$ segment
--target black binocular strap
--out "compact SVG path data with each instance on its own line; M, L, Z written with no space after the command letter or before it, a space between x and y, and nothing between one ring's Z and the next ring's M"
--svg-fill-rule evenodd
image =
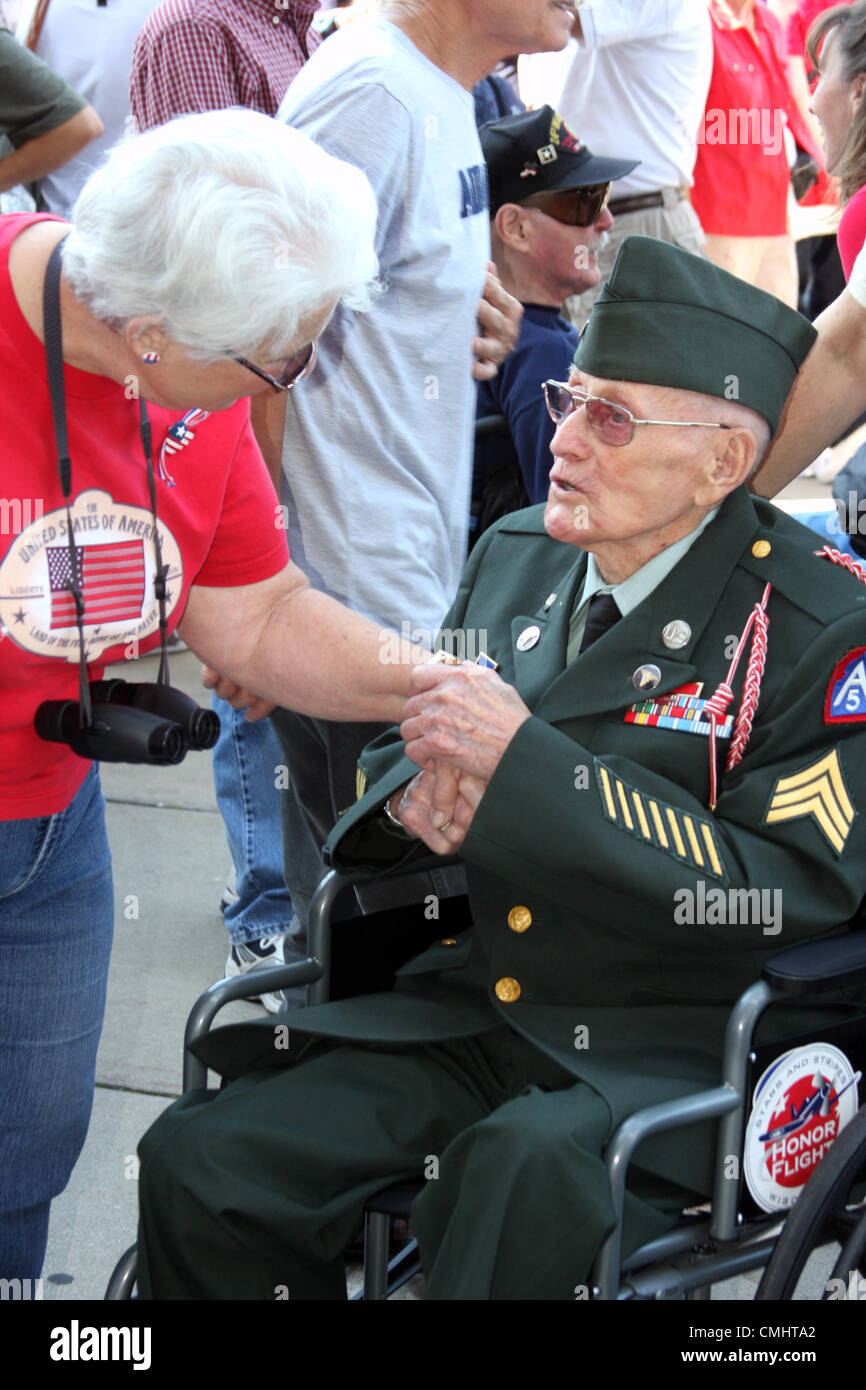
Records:
M92 722L92 708L87 673L83 627L84 601L80 586L71 512L71 463L68 444L63 367L62 334L59 295L64 237L54 247L47 263L43 293L43 327L48 378L57 455L58 474L66 506L71 576L68 587L74 598L79 636L81 728L89 728ZM147 470L148 486L154 525L155 571L154 587L159 607L160 663L157 684L169 684L167 643L166 596L166 575L159 538L154 472L152 459L151 428L145 402L139 395L140 434Z
M59 288L63 238L53 249L47 265L43 291L43 331L60 483L66 506L70 576L68 587L74 599L79 640L79 696L82 728L89 728L92 722L92 709L87 673L83 627L84 601L79 581L77 558L70 504L71 484L71 466L66 425L65 392L63 373L62 332L59 303Z

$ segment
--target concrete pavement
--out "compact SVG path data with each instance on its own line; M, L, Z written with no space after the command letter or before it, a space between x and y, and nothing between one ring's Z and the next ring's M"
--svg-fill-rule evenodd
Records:
M230 859L214 795L210 753L193 752L176 768L106 764L101 770L113 864L115 891L115 934L105 1023L98 1056L94 1111L87 1142L68 1188L53 1205L44 1277L45 1298L100 1299L118 1255L135 1239L137 1215L136 1144L143 1131L181 1090L182 1040L187 1013L197 996L224 973L229 941L218 906ZM171 657L171 681L203 703L208 698L198 679L200 664L190 652ZM128 679L155 680L159 658L151 656L109 671ZM261 1005L240 1002L227 1007L226 1020L262 1016Z

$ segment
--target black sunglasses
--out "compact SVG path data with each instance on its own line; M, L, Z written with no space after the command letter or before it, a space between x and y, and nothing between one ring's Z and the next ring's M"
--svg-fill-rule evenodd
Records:
M562 223L575 226L586 227L594 223L607 205L612 185L608 182L569 190L539 192L523 200L523 205L534 208Z

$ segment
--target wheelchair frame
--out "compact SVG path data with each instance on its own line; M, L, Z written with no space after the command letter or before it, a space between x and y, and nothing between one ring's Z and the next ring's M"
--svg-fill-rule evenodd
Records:
M598 1300L662 1298L709 1299L712 1284L766 1265L773 1253L776 1237L768 1234L782 1220L782 1213L760 1215L745 1223L738 1210L739 1183L725 1176L726 1157L741 1154L748 1100L747 1083L754 1031L768 1005L786 999L815 995L866 983L866 930L856 929L846 934L786 949L765 961L761 981L749 987L734 1004L726 1029L720 1086L638 1111L623 1121L613 1134L604 1153L617 1225L595 1259L589 1296ZM629 1165L640 1143L661 1131L719 1118L711 1212L684 1217L674 1229L622 1259L622 1225ZM262 992L307 984L309 1005L328 1001L331 960L330 915L342 891L371 877L368 871L349 874L333 869L322 879L311 902L307 959L215 983L200 996L189 1014L184 1035L183 1092L207 1086L207 1067L191 1052L191 1046L209 1031L218 1012L233 1000L258 996ZM415 1191L404 1183L385 1189L368 1203L365 1215L365 1261L363 1299L378 1300L386 1298L421 1269L414 1240L388 1263L391 1215L406 1215ZM123 1254L107 1286L105 1300L130 1299L135 1278L136 1246ZM411 864L413 874L433 862L439 868L461 863L459 855ZM833 1158L835 1143L818 1166L822 1171Z

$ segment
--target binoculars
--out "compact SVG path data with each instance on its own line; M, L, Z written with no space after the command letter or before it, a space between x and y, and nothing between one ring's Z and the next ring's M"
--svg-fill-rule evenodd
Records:
M78 756L99 761L168 765L181 763L188 750L205 750L213 747L219 734L219 720L216 714L197 705L192 698L169 686L152 683L133 683L114 679L91 682L92 721L89 727L82 727L80 703L76 700L45 701L38 707L34 722L37 733L43 740L67 744Z

